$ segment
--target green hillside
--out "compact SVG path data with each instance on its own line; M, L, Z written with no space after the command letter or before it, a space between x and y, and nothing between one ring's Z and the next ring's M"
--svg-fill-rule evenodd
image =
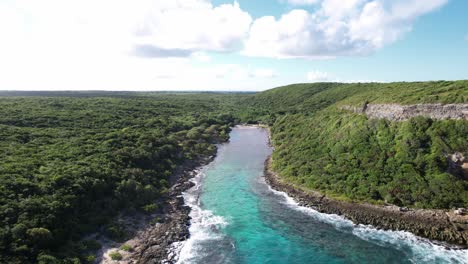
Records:
M0 97L0 263L93 263L92 252L100 246L96 241L81 239L87 234L98 231L115 240L123 240L126 236L125 227L115 223L115 216L123 211L149 213L157 212L169 187L169 178L176 168L186 163L214 153L216 148L214 144L227 139L230 128L236 121L227 113L232 112L233 100L238 100L244 95L196 94L158 94L91 93L44 93L48 96L33 96L29 93L16 92L14 97ZM59 258L64 262L55 262Z
M0 263L90 263L93 259L92 252L100 246L94 240L82 240L86 235L97 231L116 240L125 238L125 227L117 224L115 218L121 212L157 212L167 192L169 177L179 166L214 153L216 143L227 139L230 127L239 123L265 123L271 125L274 147L274 168L289 182L325 193L336 198L380 203L387 202L404 206L431 208L468 207L468 184L462 173L450 170L447 156L459 152L468 158L468 120L451 120L437 121L420 117L402 122L392 122L385 120L370 120L365 116L339 109L342 105L361 106L365 103L466 103L468 99L468 81L453 82L342 84L336 83L296 84L259 93L151 93L115 92L0 92Z
M292 85L274 89L261 93L246 101L253 113L250 118L271 124L275 150L273 154L274 168L289 181L301 186L320 191L336 198L366 201L377 203L386 202L404 206L431 208L468 207L468 183L461 173L449 173L448 155L459 152L468 158L468 120L448 120L438 121L422 117L418 117L402 122L393 122L386 120L370 120L365 116L339 109L343 105L361 106L366 103L392 103L407 104L430 103L468 103L468 81L451 82L342 84L325 83Z

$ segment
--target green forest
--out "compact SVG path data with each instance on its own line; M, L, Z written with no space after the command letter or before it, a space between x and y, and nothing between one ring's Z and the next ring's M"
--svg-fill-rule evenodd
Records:
M227 140L230 128L236 121L230 113L231 96L214 94L166 94L144 95L114 94L66 94L26 97L11 96L0 98L0 253L0 263L27 263L31 262L50 263L61 260L65 263L86 263L88 256L84 254L97 246L95 241L82 241L83 235L100 230L117 239L123 232L122 227L116 226L112 220L122 210L154 211L158 209L158 201L167 191L169 177L177 167L189 160L195 160L199 157L214 154L216 143Z
M124 227L115 225L114 219L119 212L126 211L152 212L160 209L158 205L168 191L170 177L179 166L216 153L216 144L228 140L231 127L241 123L262 123L270 126L275 149L273 153L273 167L286 180L301 187L313 189L338 199L384 203L421 208L441 208L468 207L468 181L462 174L449 172L448 155L459 152L468 158L468 120L436 120L420 117L400 122L373 119L341 109L342 105L359 106L368 103L394 103L407 104L430 103L468 103L468 81L441 82L352 84L330 83L300 84L281 87L258 93L160 93L112 92L0 92L0 263L89 263L94 259L88 253L99 247L96 242L83 239L88 233L101 232L117 239L124 233Z
M439 103L443 104L468 102L468 81L458 81L452 82L440 81L440 82L342 84L338 83L300 84L277 88L256 95L246 100L248 105L262 110L244 114L256 121L267 123L271 126L274 147L273 168L288 181L299 186L319 191L333 198L346 200L363 201L380 204L385 202L401 206L421 208L445 208L468 207L468 181L462 173L449 173L448 156L456 152L462 153L464 157L468 157L468 120L434 120L423 117L417 117L401 122L394 122L382 119L369 119L365 116L342 110L342 105L359 106L369 103L393 103L406 104Z

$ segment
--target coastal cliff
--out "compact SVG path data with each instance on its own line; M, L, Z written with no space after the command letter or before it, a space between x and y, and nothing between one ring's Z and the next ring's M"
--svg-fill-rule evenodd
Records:
M372 119L386 119L392 121L404 121L414 117L422 116L437 120L468 120L468 104L419 104L411 105L389 104L366 104L362 107L355 107L347 105L341 107L342 110L348 110L360 114L364 114Z

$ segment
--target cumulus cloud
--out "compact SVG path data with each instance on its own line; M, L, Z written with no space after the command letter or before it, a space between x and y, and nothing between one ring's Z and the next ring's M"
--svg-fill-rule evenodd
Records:
M316 4L321 1L319 0L287 0L288 3L292 5L311 5Z
M237 85L235 75L231 78L229 83L220 84L215 77L218 69L216 63L208 70L200 70L198 63L207 64L210 60L209 52L234 52L240 50L252 21L251 16L236 3L213 6L209 0L141 0L137 1L119 0L80 0L45 0L41 1L19 0L0 0L0 71L3 75L0 79L0 89L173 89L193 89L196 83L204 84L200 89L222 89ZM254 87L246 85L238 89ZM252 84L256 81L248 78Z
M211 61L211 57L207 54L204 52L195 52L191 54L191 58L195 60L200 62L204 62L206 63Z
M266 16L253 20L249 13L243 10L237 2L215 6L208 0L144 0L133 2L122 0L108 0L94 1L90 0L74 1L70 0L16 1L5 0L0 11L0 29L3 34L0 49L7 50L23 48L19 44L33 43L34 52L92 53L95 57L104 53L119 52L147 58L172 57L186 57L195 52L240 52L249 56L283 58L332 58L338 56L361 55L369 54L397 40L410 30L415 19L443 6L449 0L288 0L289 3L298 5L316 4L318 8L313 11L297 9L288 12L278 18Z
M449 0L350 0L346 1L338 0L322 0L319 9L312 13L305 10L297 9L283 15L278 19L271 16L267 16L256 19L253 23L243 51L244 55L253 56L283 58L318 58L357 55L366 55L396 41L412 29L413 22L419 17L437 9L446 4Z
M214 6L207 0L142 0L138 1L114 0L102 0L98 1L86 0L77 1L67 0L44 0L40 3L36 1L19 0L15 1L5 0L0 6L0 29L3 35L0 47L8 41L14 46L27 40L35 45L41 44L59 47L66 47L71 52L83 51L88 48L92 47L96 49L103 48L125 52L142 57L161 57L167 53L169 57L186 55L185 53L201 51L232 52L240 50L251 25L252 19L248 13L242 10L237 2Z
M133 48L132 54L138 57L151 58L159 58L180 57L187 57L191 55L193 53L189 50L175 49L162 49L152 45L147 44L144 44L140 45L135 45Z
M176 1L172 0L152 1L146 14L137 26L134 32L138 42L155 46L164 49L176 49L198 51L218 51L222 52L239 50L242 46L242 42L248 32L252 19L248 13L242 10L237 2L233 4L225 4L215 7L208 1L204 0L180 0Z
M210 0L141 0L137 1L119 0L43 0L39 1L23 0L1 0L0 5L0 73L0 89L142 89L195 89L194 84L202 85L201 89L217 88L254 89L276 86L287 77L276 78L275 70L251 68L240 65L219 64L210 58L211 53L239 53L259 57L324 59L342 56L369 54L397 40L410 30L415 19L444 5L446 0L290 0L290 4L315 4L313 11L297 9L289 11L279 17L267 16L254 19L236 2L220 5L213 5ZM328 75L315 72L310 76L312 80L326 79ZM286 79L290 83L296 80Z
M157 68L158 73L155 77L159 84L164 84L166 89L174 87L183 87L177 89L195 89L194 85L200 85L203 90L217 89L221 86L235 90L256 90L270 88L277 84L274 79L277 75L273 69L258 68L237 64L212 64L202 67L192 67L188 64L181 63L176 66L171 66L164 68L161 67Z

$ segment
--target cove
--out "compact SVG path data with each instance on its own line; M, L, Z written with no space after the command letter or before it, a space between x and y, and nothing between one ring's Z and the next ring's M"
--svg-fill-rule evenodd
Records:
M178 263L246 263L250 264L261 263L279 264L290 263L465 263L468 259L468 251L449 249L406 232L377 230L369 226L356 225L340 216L323 214L311 209L298 206L293 200L283 193L272 190L265 182L263 176L264 162L272 151L268 144L268 134L266 130L258 127L237 127L232 130L229 143L219 146L217 158L194 178L195 186L184 194L185 203L192 208L191 217L190 238L181 245Z

